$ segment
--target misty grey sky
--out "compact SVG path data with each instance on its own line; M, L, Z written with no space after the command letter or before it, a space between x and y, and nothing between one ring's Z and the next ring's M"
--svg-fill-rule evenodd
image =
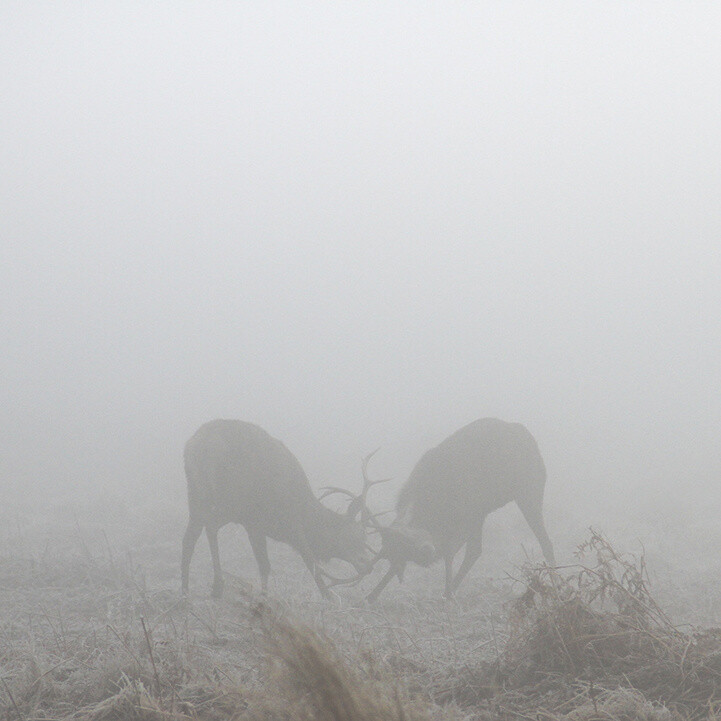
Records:
M4 2L0 11L1 182L2 438L0 485L5 489L157 486L182 497L181 445L199 424L216 416L256 421L287 443L316 481L358 482L358 456L381 444L377 468L402 477L422 451L473 418L491 415L524 422L538 438L549 468L551 497L609 486L618 494L712 490L721 505L721 289L721 6L715 2L651 2L325 3L148 3Z

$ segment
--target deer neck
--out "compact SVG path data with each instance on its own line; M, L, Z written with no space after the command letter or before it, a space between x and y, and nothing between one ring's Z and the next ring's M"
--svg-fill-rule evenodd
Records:
M393 526L400 527L409 527L413 525L414 510L413 506L413 502L410 502L397 509L396 516L392 523Z
M325 550L326 532L329 525L331 525L338 515L324 506L318 500L314 503L309 503L305 509L303 528L304 534L309 545L314 554L321 560L325 560L322 556L326 555Z

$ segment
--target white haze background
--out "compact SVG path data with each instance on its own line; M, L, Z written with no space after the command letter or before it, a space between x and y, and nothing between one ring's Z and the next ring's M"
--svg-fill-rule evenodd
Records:
M721 6L714 2L252 3L4 2L0 11L0 116L1 324L0 485L6 499L122 494L184 502L182 443L207 419L229 416L257 422L289 445L314 483L359 483L359 457L381 445L373 470L402 480L423 451L475 417L496 416L525 423L539 440L549 471L547 506L555 517L569 508L631 507L673 509L686 499L702 511L721 511L721 251Z

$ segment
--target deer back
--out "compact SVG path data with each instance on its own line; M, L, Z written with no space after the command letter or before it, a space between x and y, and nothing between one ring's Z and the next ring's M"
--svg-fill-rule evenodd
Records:
M184 455L191 514L213 517L219 523L235 522L262 530L271 537L286 536L289 528L305 523L314 506L319 503L313 494L306 475L296 458L282 443L254 424L236 420L216 420L203 425L186 444Z
M435 535L468 524L473 525L492 511L524 495L542 494L546 476L545 469L536 441L524 425L492 419L482 419L466 425L425 454L416 465L399 495L397 509L399 516L405 516L411 525L426 529Z

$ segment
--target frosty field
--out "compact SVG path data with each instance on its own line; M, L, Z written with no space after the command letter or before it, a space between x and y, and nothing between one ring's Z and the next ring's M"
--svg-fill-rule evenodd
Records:
M17 509L4 515L0 565L0 664L3 717L9 719L352 718L523 718L534 705L539 718L635 718L713 717L716 702L712 685L708 701L692 711L661 702L607 677L585 657L548 668L535 668L533 684L515 685L518 673L508 668L509 643L518 645L517 601L527 592L524 548L536 560L539 554L522 522L509 512L488 525L485 556L453 600L442 597L442 568L410 569L404 585L392 584L376 604L364 604L363 593L371 584L339 589L333 602L323 601L299 558L286 546L271 544L271 588L267 599L258 593L258 572L242 527L226 527L221 533L221 551L226 572L226 593L221 601L209 598L211 567L204 538L198 545L191 572L191 594L186 600L179 592L178 562L184 512L153 507L131 512L119 500L102 504L41 510ZM633 552L638 567L642 551L651 595L687 647L680 669L694 653L702 653L705 671L718 646L714 632L695 633L690 624L701 629L718 625L721 612L720 566L714 554L714 529L697 524L694 533L677 531L673 525L636 522L607 533L618 552ZM581 527L562 527L552 518L563 578L577 572L574 550L591 532ZM534 614L555 613L539 595ZM598 610L604 620L619 611L613 604ZM546 661L528 658L518 664L519 670ZM573 627L574 642L589 629ZM645 636L668 633L655 625ZM584 636L583 648L596 642ZM594 554L582 561L593 567Z

